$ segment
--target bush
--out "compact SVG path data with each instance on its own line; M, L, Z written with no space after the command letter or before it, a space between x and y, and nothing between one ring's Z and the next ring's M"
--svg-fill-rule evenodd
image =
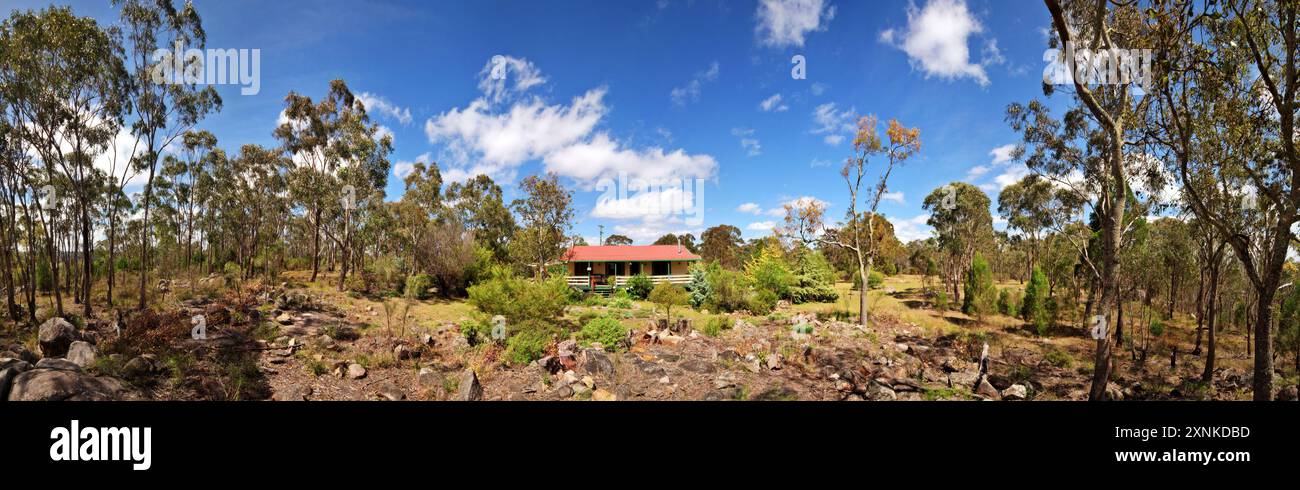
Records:
M671 311L674 306L680 306L688 304L688 297L684 289L666 282L656 285L649 295L649 300L665 310L670 322L672 321L672 316Z
M773 311L779 299L774 292L766 290L757 290L749 299L747 303L747 308L752 314L762 316L767 315Z
M608 351L615 352L622 350L624 341L626 337L626 329L617 319L607 316L602 316L587 322L578 333L577 338L580 344L585 347L590 346L593 342L597 342Z
M696 264L690 268L691 281L686 286L686 290L689 294L689 302L692 307L698 309L706 302L711 294L708 279L708 267Z
M517 325L513 334L509 336L506 342L505 358L513 365L525 365L544 356L550 346L556 339L559 333L559 329L546 322L537 320L528 320Z
M1046 277L1040 269L1035 267L1030 280L1026 287L1024 296L1019 313L1024 320L1031 323L1040 335L1045 334L1049 325L1049 314L1047 306L1047 299L1048 287Z
M811 250L805 250L798 257L788 297L791 302L796 303L821 302L835 302L838 298L838 294L833 287L836 277L834 269L828 260L819 252Z
M1007 288L1003 288L999 293L997 306L999 313L1013 317L1018 317L1020 305L1020 294L1016 291Z
M626 284L626 289L633 299L644 300L647 298L654 286L649 277L640 273L630 277Z
M885 277L880 271L873 270L868 273L868 281L869 289L880 289L883 285ZM861 275L856 273L852 273L853 281L852 290L857 291L861 291Z
M789 290L794 278L786 263L781 250L774 245L768 244L752 259L745 265L745 273L752 283L754 288L761 291L767 291L773 293L778 299L789 298Z
M404 290L405 297L410 299L421 300L427 300L430 296L428 290L434 286L434 281L433 277L427 274L416 274L407 278Z
M964 293L964 299L962 309L963 313L982 319L986 315L995 311L997 299L992 277L992 272L987 262L980 254L976 254L966 278Z
M712 311L725 312L732 312L748 308L748 288L747 281L744 275L738 272L725 269L716 264L711 266L706 278L709 286L709 296L703 304Z
M936 310L941 311L945 311L950 308L948 296L947 296L946 292L936 292L933 306Z
M723 330L731 329L732 323L728 317L719 315L711 317L704 321L701 327L701 332L711 337L716 337L720 335Z
M553 322L562 316L565 307L569 302L569 294L573 289L567 286L563 276L556 276L544 281L536 281L515 276L508 268L498 267L491 273L491 278L468 288L469 303L488 315L503 315L511 322L516 323L531 319Z

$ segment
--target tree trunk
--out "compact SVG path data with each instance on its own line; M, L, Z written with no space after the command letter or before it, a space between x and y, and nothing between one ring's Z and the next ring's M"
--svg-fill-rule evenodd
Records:
M319 270L320 240L320 226L321 210L319 204L314 211L313 230L313 251L312 272L310 282L315 282L317 278Z
M1200 274L1200 278L1197 295L1196 314L1197 318L1196 337L1194 348L1192 352L1193 355L1200 355L1202 351L1202 334L1204 325L1205 313L1205 297L1206 271L1202 270Z
M1219 272L1222 246L1220 245L1211 259L1209 274L1210 277L1206 308L1207 317L1206 321L1207 337L1207 352L1205 364L1201 379L1204 383L1212 381L1216 357L1216 331L1218 300Z

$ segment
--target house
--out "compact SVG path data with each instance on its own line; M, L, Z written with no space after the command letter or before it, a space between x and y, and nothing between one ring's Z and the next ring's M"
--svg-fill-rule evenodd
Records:
M563 256L567 269L567 284L584 291L608 292L614 288L624 286L629 278L638 274L645 274L655 283L666 282L677 284L684 284L690 281L689 268L692 263L703 259L680 245L618 245L614 246L576 246L569 249Z

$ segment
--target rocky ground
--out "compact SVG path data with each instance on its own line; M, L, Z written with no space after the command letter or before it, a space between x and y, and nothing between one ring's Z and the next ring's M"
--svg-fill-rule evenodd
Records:
M672 326L646 318L620 345L581 347L571 340L557 343L545 358L526 366L507 366L496 345L470 346L455 323L393 328L375 326L380 313L372 306L359 311L343 311L308 290L284 284L278 287L254 287L242 294L190 300L168 314L146 314L120 321L92 321L80 327L57 317L43 322L33 343L10 342L0 350L0 400L173 400L806 400L1086 400L1089 377L1087 342L1057 342L1025 336L1017 331L975 330L939 335L889 317L876 317L869 328L799 312L756 318L736 315L718 337L704 336L686 321ZM1209 385L1198 383L1196 366L1188 362L1174 368L1153 361L1138 369L1122 359L1107 392L1111 399L1240 399L1249 386L1249 374L1226 369ZM204 316L206 339L193 339L194 316ZM1281 388L1278 398L1295 399L1295 386Z

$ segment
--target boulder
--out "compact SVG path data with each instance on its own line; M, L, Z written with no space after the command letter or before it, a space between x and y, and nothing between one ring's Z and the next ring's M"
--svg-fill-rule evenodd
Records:
M6 400L13 380L17 375L30 369L31 365L24 361L18 359L8 358L0 358L0 400Z
M67 354L65 358L70 361L77 364L83 369L91 366L95 363L97 353L95 348L92 344L82 341L74 341L70 346Z
M443 377L439 372L429 367L422 367L417 374L417 381L420 386L427 388L441 387L443 382Z
M156 372L159 368L155 358L149 354L143 354L132 359L125 364L123 368L123 374L130 378L146 376Z
M75 371L80 372L82 369L80 365L74 362L65 359L49 358L39 360L35 365L35 368L40 369L47 369L71 371Z
M75 326L62 318L54 317L46 321L39 327L38 338L40 352L43 357L59 357L66 354L72 342L80 339Z
M390 401L400 401L405 399L405 394L394 384L390 382L384 382L377 388L376 393L382 399Z
M120 399L125 389L119 380L109 377L93 377L80 372L54 369L33 369L19 374L13 379L7 399L11 401L100 401Z
M467 369L462 375L459 384L456 400L461 401L478 401L482 399L483 395L483 390L475 372L471 369Z
M276 391L271 398L275 401L306 401L306 397L312 395L312 387L300 384L295 384L282 391Z
M872 401L893 401L897 400L897 394L892 388L876 382L872 382L866 393L866 399Z
M1297 401L1297 385L1291 385L1280 389L1275 398L1278 401ZM2 390L2 383L0 383L0 390Z
M1001 395L993 385L985 378L981 378L975 389L975 394L979 395L992 400L1001 400Z
M350 379L360 379L365 377L367 373L366 369L362 366L356 363L348 364L346 376Z
M583 359L582 366L584 371L590 374L595 375L613 376L615 370L613 362L603 350L595 349L587 349L583 351Z
M1027 398L1027 389L1024 385L1018 384L1013 384L1002 391L1001 395L1003 400L1023 400Z
M610 392L603 389L595 389L592 394L592 400L597 401L617 401L617 396Z
M687 371L702 374L710 374L715 371L715 367L709 362L698 359L688 359L678 366Z

